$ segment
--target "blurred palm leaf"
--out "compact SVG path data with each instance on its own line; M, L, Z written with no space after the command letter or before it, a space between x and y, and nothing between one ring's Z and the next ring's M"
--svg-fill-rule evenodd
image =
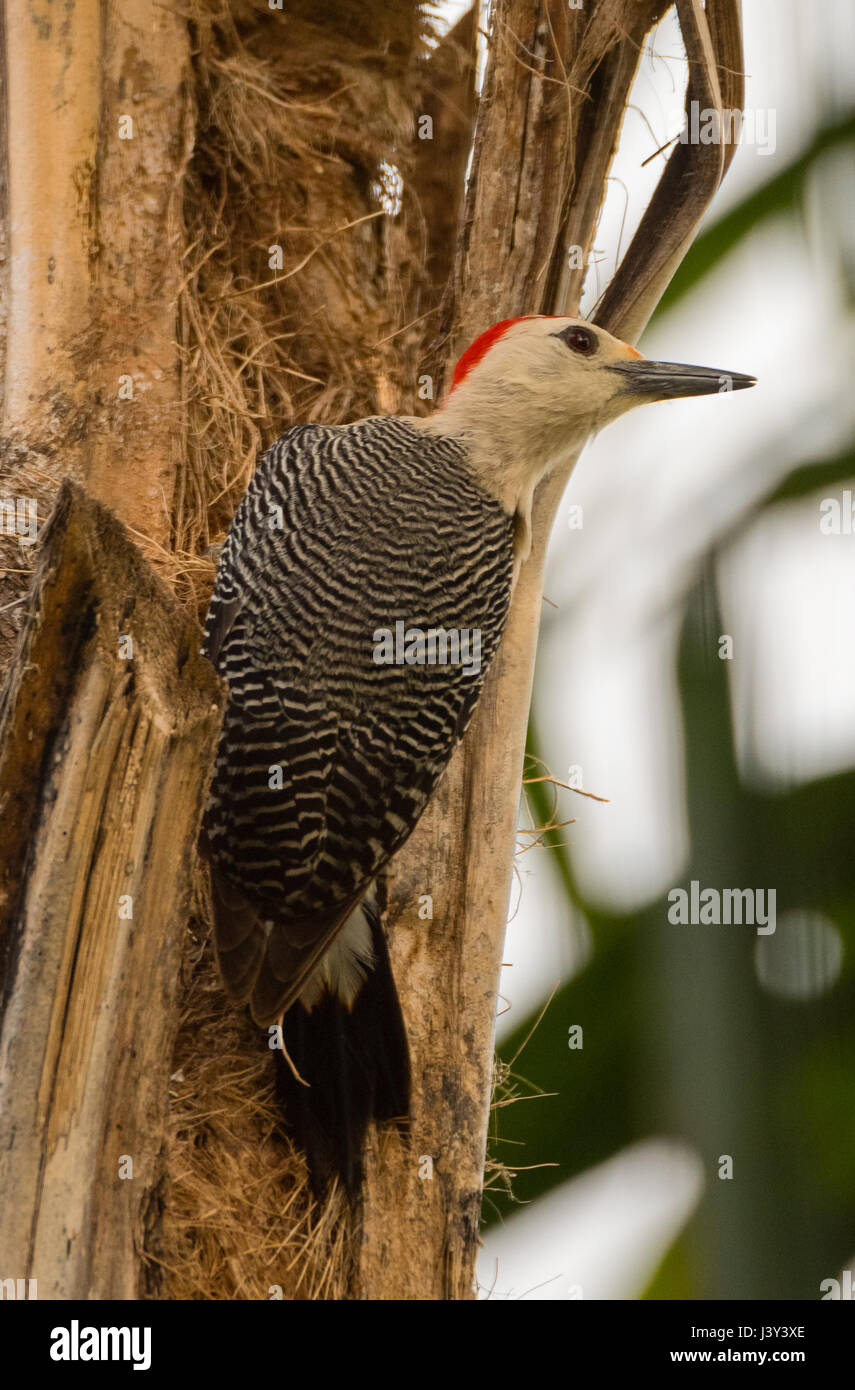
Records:
M832 151L855 142L855 115L850 115L818 130L811 144L791 163L748 196L697 238L659 302L655 315L666 312L698 285L707 274L716 269L730 252L763 222L783 213L800 214L807 186L812 173L822 158Z

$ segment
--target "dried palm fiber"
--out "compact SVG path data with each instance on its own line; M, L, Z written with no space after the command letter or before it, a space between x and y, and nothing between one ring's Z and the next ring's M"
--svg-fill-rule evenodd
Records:
M193 0L184 10L192 34L197 136L185 184L186 276L178 308L187 412L187 441L173 516L173 554L142 547L201 615L207 603L214 563L203 552L223 536L260 451L293 421L343 422L375 412L414 407L416 333L384 340L420 313L423 220L407 185L429 20L417 3L289 0L282 12L255 3ZM279 1136L272 1094L272 1070L262 1034L225 1000L211 957L202 872L188 947L184 1009L175 1052L162 1235L147 1251L150 1292L168 1298L270 1297L271 1287L287 1298L336 1297L346 1288L348 1223L334 1200L321 1214L308 1195L303 1162ZM403 177L403 206L396 218L385 217L377 189L383 160L398 167Z
M374 345L399 326L418 256L407 252L407 207L392 227L375 192L381 160L407 169L413 145L413 123L425 23L418 4L288 3L286 11L266 11L256 4L212 3L191 6L197 109L196 147L186 180L187 280L181 306L181 332L186 368L189 439L174 517L176 550L197 553L226 527L251 474L258 451L293 420L346 421L380 408L386 372L401 369L400 344L384 354Z

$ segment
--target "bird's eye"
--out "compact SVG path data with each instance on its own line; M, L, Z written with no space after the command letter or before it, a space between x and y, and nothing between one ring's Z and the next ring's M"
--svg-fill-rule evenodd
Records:
M584 327L576 326L567 330L562 336L569 347L574 351L584 355L589 355L596 351L597 345L596 335L589 329Z

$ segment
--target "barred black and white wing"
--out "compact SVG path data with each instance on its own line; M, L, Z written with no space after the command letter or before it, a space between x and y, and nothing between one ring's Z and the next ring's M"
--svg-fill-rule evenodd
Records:
M282 436L263 456L225 543L206 627L206 651L229 684L229 700L205 823L214 875L218 952L226 982L263 1025L280 1017L302 990L378 871L411 832L469 721L506 622L512 579L512 520L469 471L461 442L432 435L401 419L373 418L345 427L301 426ZM411 634L442 631L463 644L457 660L422 660Z

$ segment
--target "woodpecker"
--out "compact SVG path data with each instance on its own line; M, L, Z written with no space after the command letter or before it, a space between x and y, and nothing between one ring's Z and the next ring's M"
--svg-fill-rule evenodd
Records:
M263 453L224 543L205 629L204 651L228 683L228 701L203 829L210 866L216 952L226 989L273 1035L277 1086L287 1127L306 1155L314 1191L321 1195L336 1175L352 1199L360 1186L362 1149L368 1122L407 1121L410 1085L408 1044L376 902L376 877L410 835L472 717L504 629L516 574L530 550L532 496L543 477L575 456L590 436L637 404L751 387L753 376L647 359L602 329L573 317L530 316L503 320L478 337L458 361L446 402L429 417L373 417L343 426L303 425L289 429Z

